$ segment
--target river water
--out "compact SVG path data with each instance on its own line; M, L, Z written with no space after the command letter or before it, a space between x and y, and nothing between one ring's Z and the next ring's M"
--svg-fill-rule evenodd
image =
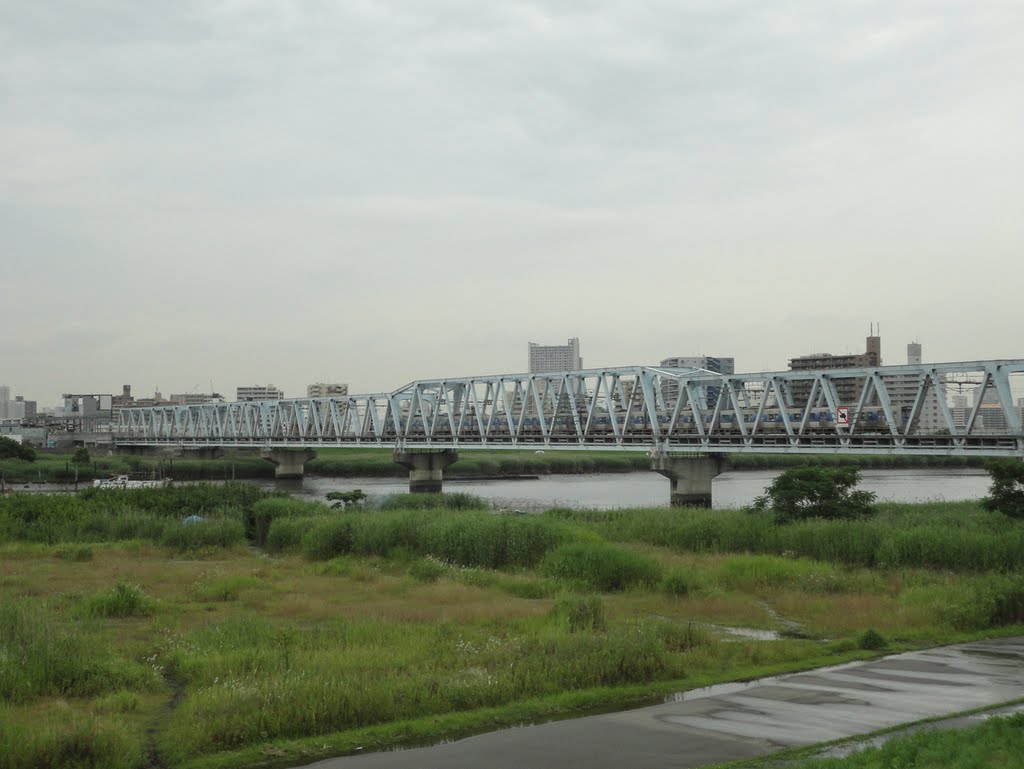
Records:
M542 476L538 479L444 480L444 490L450 493L461 492L485 498L499 508L534 511L558 507L585 509L607 509L668 506L669 480L653 472L633 472L619 474L562 475ZM990 482L989 474L979 469L913 469L909 470L861 470L860 489L875 492L880 501L915 502L976 499L987 495ZM407 481L397 478L326 478L308 477L297 481L253 481L264 488L282 490L301 497L323 500L328 492L361 489L372 499L409 491ZM742 507L751 503L780 472L771 470L729 471L714 479L712 492L714 508L726 509Z

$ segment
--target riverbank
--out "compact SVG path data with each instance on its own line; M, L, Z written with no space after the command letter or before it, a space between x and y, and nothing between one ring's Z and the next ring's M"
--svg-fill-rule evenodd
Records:
M970 505L886 506L874 521L816 522L775 528L766 517L733 511L674 510L498 515L467 495L396 496L380 509L339 511L320 503L267 494L247 483L44 496L19 493L0 499L0 555L3 559L0 646L26 664L0 669L0 767L38 765L62 751L88 750L98 766L226 767L285 766L345 753L420 743L520 723L635 706L697 687L983 636L1024 632L1024 586L1020 576L1024 525Z
M194 459L183 457L150 457L127 454L104 454L94 451L88 461L78 464L72 462L72 454L41 452L34 462L11 459L0 460L0 478L9 484L89 482L93 479L125 474L150 478L168 477L179 480L273 479L273 463L251 453L229 452L217 459ZM644 452L580 450L565 451L463 450L458 461L445 469L445 478L453 479L636 472L650 470L650 457ZM853 466L869 469L982 468L985 459L976 457L906 457L882 455L842 456L825 454L816 456L738 455L729 457L729 467L736 470L779 469L800 465ZM317 457L305 465L308 476L342 478L360 477L405 478L409 471L393 461L393 451L389 448L317 448Z

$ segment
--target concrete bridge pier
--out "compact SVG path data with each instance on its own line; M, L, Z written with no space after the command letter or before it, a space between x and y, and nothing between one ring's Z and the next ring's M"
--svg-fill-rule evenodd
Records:
M409 488L411 493L438 493L442 491L443 469L458 460L458 452L453 449L412 451L395 449L393 461L409 469Z
M313 449L272 448L262 452L262 456L272 462L275 466L275 479L301 479L304 475L304 464L317 456Z
M670 497L670 505L676 507L688 506L699 507L712 507L712 480L723 471L726 461L724 456L720 454L681 456L673 456L659 453L652 458L652 470L668 478L671 482Z

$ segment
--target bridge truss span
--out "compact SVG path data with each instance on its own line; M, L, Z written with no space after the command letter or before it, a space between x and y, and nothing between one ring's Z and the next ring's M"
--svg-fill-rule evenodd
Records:
M1024 457L1021 408L1014 403L1014 391L1024 394L1024 360L991 360L973 362L831 370L720 375L701 370L632 367L415 381L393 392L337 397L121 409L114 437L119 445L160 445L246 447L382 446L409 449L620 449L662 452L859 453L1007 456Z

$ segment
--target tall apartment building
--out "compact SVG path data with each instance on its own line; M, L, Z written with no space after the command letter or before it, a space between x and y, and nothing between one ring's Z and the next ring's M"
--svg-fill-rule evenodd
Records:
M558 372L583 369L582 359L580 355L580 343L578 338L570 338L566 345L543 345L529 342L528 349L529 374L539 373Z
M0 420L6 419L8 418L9 408L8 404L10 400L10 387L6 385L0 385Z
M950 412L954 423L958 428L965 429L976 407L977 411L972 429L976 431L986 431L992 434L999 434L1007 432L1009 428L1002 406L999 402L998 394L993 386L981 388L979 382L959 383L961 392L951 396ZM1024 423L1024 398L1018 398L1015 407L1021 422ZM962 392L963 388L970 385L973 392L970 396Z
M33 400L27 400L21 395L15 397L14 404L15 408L19 410L21 419L34 419L37 415L37 402Z
M691 368L702 369L716 373L729 375L735 373L735 358L723 358L708 356L691 356L689 357L672 357L664 359L658 365L663 368Z
M307 398L314 398L344 397L348 395L348 383L315 383L307 386Z
M735 359L709 356L679 356L663 359L658 365L662 368L682 368L701 369L718 374L730 375L735 373ZM662 386L662 393L667 407L674 406L678 393L678 383L671 381L665 381ZM704 388L704 400L707 408L714 408L720 395L721 387L709 386Z
M244 401L281 400L284 398L284 393L272 384L267 385L258 385L240 386L236 388L236 401Z
M887 376L885 382L895 417L904 425L909 418L921 385L921 376L916 374ZM933 432L947 429L940 407L940 398L946 399L946 383L944 379L939 382L940 391L936 391L934 387L929 387L916 421L917 432ZM918 365L922 364L922 344L914 342L907 345L907 365Z
M808 371L876 367L882 365L881 346L880 336L872 334L866 338L866 348L864 353L841 355L835 355L828 353L818 353L792 358L788 364L791 371ZM841 404L850 405L857 403L863 386L863 380L854 378L835 381L838 398ZM804 406L810 395L811 383L796 382L790 388L796 406Z

